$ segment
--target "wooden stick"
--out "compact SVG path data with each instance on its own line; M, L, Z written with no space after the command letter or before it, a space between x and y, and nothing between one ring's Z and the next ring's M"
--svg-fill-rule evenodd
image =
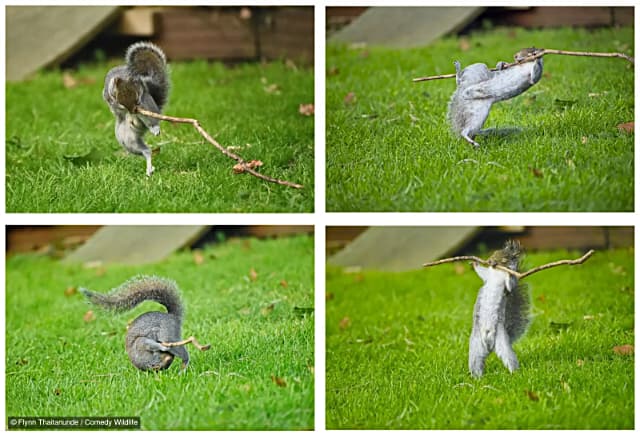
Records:
M175 117L161 114L158 114L140 107L136 107L135 111L143 115L157 119L176 123L189 124L193 125L196 130L210 143L215 146L218 150L226 156L238 162L241 170L266 181L298 189L302 189L303 185L298 184L264 175L254 170L243 158L223 147L204 130L200 125L197 119Z
M553 49L540 49L540 51L534 55L529 56L520 60L520 61L511 63L504 65L502 69L505 69L522 63L529 62L548 54L552 54L572 56L606 57L616 57L625 59L634 64L634 58L622 53L583 52L559 50ZM418 82L456 77L455 73L450 74L444 74L440 75L416 78L411 81ZM498 69L494 68L490 71L498 71Z
M161 345L167 347L174 347L181 346L186 344L191 343L197 348L202 351L207 351L210 347L210 345L203 345L199 344L195 338L195 337L192 336L187 339L176 342L160 342Z
M501 265L495 265L493 263L475 256L460 256L449 258L423 264L423 267L429 267L445 263L467 260L471 260L480 264L487 265L506 272L514 276L519 280L540 271L562 265L574 265L583 263L596 252L594 250L590 250L578 259L570 260L561 260L542 265L529 270L525 272L518 272Z

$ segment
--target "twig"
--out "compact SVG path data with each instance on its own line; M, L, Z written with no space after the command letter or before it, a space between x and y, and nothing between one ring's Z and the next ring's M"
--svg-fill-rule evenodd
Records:
M198 119L186 118L182 118L159 114L152 112L140 107L136 107L135 111L143 115L161 120L168 121L176 123L189 124L193 125L196 130L209 142L213 145L222 153L226 156L238 162L241 167L241 170L266 181L298 189L302 189L303 185L298 184L264 175L256 171L240 156L228 150L222 146L205 131L200 125Z
M541 49L535 54L527 57L515 62L503 65L502 70L523 63L529 62L548 54L552 54L572 56L606 57L616 57L625 59L634 64L634 58L622 53L613 52L609 53L595 52L585 52L569 51L553 49ZM451 74L445 74L425 77L415 78L411 81L418 82L449 78L455 78L457 74L453 73ZM498 71L497 67L490 70L493 71Z
M537 272L561 265L574 265L583 263L596 252L594 250L590 250L578 259L570 260L561 260L542 265L529 270L525 272L518 272L501 265L495 265L487 260L485 260L475 256L460 256L449 258L423 264L423 267L429 267L441 264L466 260L471 260L484 265L488 265L504 271L514 276L518 279L522 279Z

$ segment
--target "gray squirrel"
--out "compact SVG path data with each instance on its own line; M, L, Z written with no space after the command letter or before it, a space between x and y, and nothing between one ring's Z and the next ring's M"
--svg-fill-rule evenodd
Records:
M208 350L210 345L200 345L193 336L185 340L181 340L181 328L184 311L176 283L172 280L151 276L136 276L107 294L98 293L84 288L79 289L91 303L116 312L122 312L133 308L142 302L148 300L156 301L166 307L168 313L152 311L144 313L135 319L128 327L125 344L126 351L132 364L140 370L163 370L168 369L177 355L182 361L182 369L186 368L189 362L189 354L184 345L192 342L199 350Z
M512 346L514 342L524 334L530 322L530 299L526 284L520 284L514 276L502 270L494 268L498 264L513 270L518 271L523 252L519 242L510 240L505 243L503 249L494 252L489 259L489 268L474 262L473 267L484 283L478 294L473 313L473 326L469 343L469 370L473 377L483 376L486 357L494 350L511 373L519 368L519 363Z
M151 151L142 139L147 130L156 135L160 134L159 120L143 116L134 112L137 106L159 114L167 101L169 92L169 80L165 54L160 48L150 42L139 42L131 45L127 50L125 56L125 64L113 68L106 74L103 92L103 97L115 117L115 136L119 143L130 153L141 155L146 159L146 175L150 177L154 170L151 160Z
M520 62L529 56L539 53L543 49L528 48L520 50L513 56L517 64L506 68L507 64L499 61L496 67L497 71L492 71L483 63L473 64L461 70L460 62L455 61L457 87L450 101L448 111L448 119L454 133L460 135L467 141L476 147L480 147L474 138L481 130L488 116L493 103L509 99L521 94L539 81L542 75L543 65L542 56L530 62Z

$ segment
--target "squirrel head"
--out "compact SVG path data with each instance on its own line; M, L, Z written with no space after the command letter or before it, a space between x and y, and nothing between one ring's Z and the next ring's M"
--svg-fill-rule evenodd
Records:
M133 81L126 80L117 76L113 81L113 87L112 87L114 99L122 106L126 108L130 112L134 112L136 107L139 105L142 94L141 85Z
M533 47L527 47L529 48L524 48L520 50L514 54L514 60L519 63L523 61L523 60L527 58L535 55L544 50L545 49L540 49Z
M525 252L518 241L514 240L508 240L502 249L496 251L489 257L489 262L507 267L513 270L518 270L520 260Z

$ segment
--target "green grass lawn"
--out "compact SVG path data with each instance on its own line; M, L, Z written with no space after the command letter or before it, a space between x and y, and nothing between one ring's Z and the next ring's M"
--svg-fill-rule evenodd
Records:
M468 266L461 270L451 264L405 273L387 273L372 271L348 274L329 267L326 285L329 298L326 311L326 420L327 428L463 429L634 429L634 355L619 355L612 350L617 345L634 344L634 282L633 249L598 252L582 266L564 266L538 273L524 280L532 290L533 320L529 332L514 346L522 368L511 375L493 353L488 359L484 377L474 380L467 371L467 356L474 301L482 282ZM531 267L559 259L578 257L578 253L542 252L528 255L526 265Z
M305 185L304 189L298 190L262 181L247 174L236 175L231 171L235 161L224 156L202 138L192 126L161 122L161 136L148 134L145 138L149 145L161 151L152 158L156 171L150 179L145 176L145 159L125 152L114 137L114 118L101 98L104 76L112 64L101 63L82 67L72 75L80 84L71 88L63 87L63 75L56 71L44 72L22 83L8 83L6 87L7 118L6 171L7 212L311 212L313 208L314 173L314 119L299 113L299 103L314 103L313 68L277 62L265 64L243 64L233 67L201 62L171 64L172 87L165 113L176 116L197 118L205 129L221 144L248 160L259 159L265 164L259 169L263 174Z
M477 150L461 138L453 136L446 121L447 105L456 85L453 79L414 83L411 78L455 72L452 61L459 60L463 67L481 61L492 67L500 60L509 61L520 48L533 46L578 51L622 52L633 55L633 28L587 30L576 29L537 30L499 29L471 34L467 50L458 38L445 38L427 47L404 50L327 44L326 129L327 179L326 203L328 211L633 211L634 134L622 132L616 125L634 120L633 64L621 59L593 58L546 55L543 79L523 95L494 105L485 127L508 128L518 127L520 131L507 136L477 137L481 147Z
M312 429L314 425L314 384L313 237L302 236L275 240L231 240L203 250L203 263L195 263L192 252L181 252L160 263L141 267L115 266L93 268L64 264L43 256L28 255L12 256L7 262L6 331L6 415L12 416L141 416L142 429ZM180 373L179 359L166 371L157 373L138 371L129 361L123 346L127 323L143 312L162 308L155 303L146 302L131 312L118 316L91 307L79 292L65 297L67 287L84 286L106 292L135 274L153 274L177 280L187 309L182 334L212 345L209 351L201 352L187 345L192 359L185 373ZM82 317L92 308L97 319L87 324ZM251 269L258 274L252 281Z

